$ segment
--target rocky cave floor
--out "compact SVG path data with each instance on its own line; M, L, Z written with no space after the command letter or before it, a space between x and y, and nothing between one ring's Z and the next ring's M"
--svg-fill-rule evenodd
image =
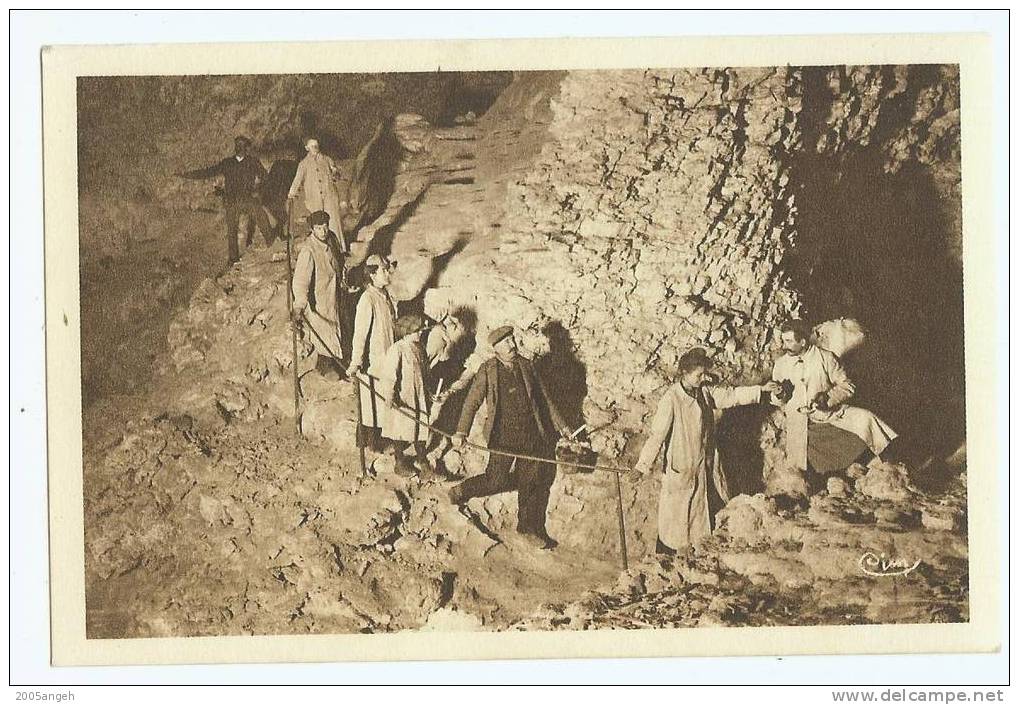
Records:
M204 282L170 324L169 353L148 388L128 395L109 395L86 407L84 419L85 552L88 637L371 632L404 630L561 629L837 624L961 621L969 618L965 473L936 497L915 489L904 466L852 467L849 475L796 508L761 495L735 497L719 515L716 534L687 554L663 560L647 554L648 541L630 546L630 570L620 570L616 534L592 528L591 516L613 517L615 500L606 477L558 474L550 503L548 528L561 544L555 551L540 552L523 545L512 529L515 494L472 501L463 513L446 500L447 483L398 478L386 456L370 457L371 477L362 477L353 441L353 391L347 382L327 382L313 372L303 378L301 434L295 432L282 251L253 249L229 272ZM860 561L867 554L920 562L908 575L873 577L862 571ZM481 470L482 455L448 456L452 471L469 474ZM634 487L624 481L628 521L637 522Z

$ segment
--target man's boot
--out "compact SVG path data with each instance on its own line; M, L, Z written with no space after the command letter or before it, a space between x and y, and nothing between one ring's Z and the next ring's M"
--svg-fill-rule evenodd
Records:
M459 507L464 505L466 502L460 483L449 488L448 495L451 504Z
M538 550L549 550L559 545L550 538L551 537L546 538L530 532L519 532L519 534L527 545Z
M399 447L393 450L395 461L394 472L401 477L412 477L417 474L414 465Z
M435 478L437 474L435 468L432 466L427 457L420 455L413 462L413 467L416 469L419 479L423 481L429 481Z
M656 554L662 556L676 556L676 550L668 546L658 538L656 541Z

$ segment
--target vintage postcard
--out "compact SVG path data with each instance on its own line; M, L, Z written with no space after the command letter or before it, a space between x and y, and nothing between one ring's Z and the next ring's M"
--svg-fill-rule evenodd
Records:
M992 428L1002 374L982 340L994 337L990 207L989 53L980 35L53 47L43 51L51 569L54 664L87 664L984 651L998 648L996 467Z

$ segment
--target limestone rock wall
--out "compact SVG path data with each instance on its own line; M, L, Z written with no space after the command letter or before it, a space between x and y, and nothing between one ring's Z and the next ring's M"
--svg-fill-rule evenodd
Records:
M354 254L389 253L401 263L392 289L404 308L467 308L477 331L468 370L490 354L485 341L489 329L507 323L517 326L522 350L534 358L554 397L575 426L586 422L602 462L627 466L635 459L656 402L675 377L678 357L691 346L704 346L712 353L729 383L753 383L765 377L775 353L774 327L802 310L816 319L856 314L869 332L860 378L861 398L901 431L910 418L940 432L961 420L961 387L950 372L961 374L961 318L914 325L917 310L951 315L962 290L952 277L952 242L958 242L958 223L948 218L958 188L957 89L952 67L793 68L519 72L486 112L441 125L435 109L399 113L364 132L366 144L351 171L352 192L364 206ZM610 473L561 474L553 488L548 527L566 546L602 554L616 550L615 485ZM751 495L788 479L764 472L781 464L777 434L766 409L726 414L721 431L731 488ZM185 402L216 416L289 414L284 362L269 364L224 360L223 379L250 386L245 404L234 402L225 388ZM632 558L654 546L657 487L655 479L621 488ZM208 326L190 318L207 309L232 312L234 291L200 287L191 309L168 328L174 356L202 350ZM343 391L322 391L306 400L303 432L343 446L351 423ZM276 253L268 266L243 269L249 287L283 286L284 271ZM515 496L507 494L476 507L496 527L508 524ZM262 321L251 311L238 314L272 339L274 351L287 341L281 322ZM448 462L461 471L479 472L485 458L452 454ZM915 392L938 357L940 388ZM926 417L902 399L933 399ZM938 330L940 347L922 338ZM285 93L286 81L266 86Z
M620 485L631 569L614 589L576 596L616 575L619 562L615 478L609 473L557 473L546 521L560 548L537 556L513 532L514 492L471 501L463 512L450 505L443 486L396 477L386 456L375 457L363 478L353 443L353 388L310 373L300 383L302 416L295 436L291 340L287 322L285 254L280 246L248 252L229 272L202 281L193 265L210 257L199 245L221 237L207 192L197 192L183 220L159 210L168 192L153 189L139 160L179 169L219 151L207 140L204 153L131 111L152 97L155 83L98 112L110 118L104 143L82 146L96 180L82 191L83 269L86 357L128 368L133 350L155 362L150 390L124 399L102 398L85 410L86 550L90 636L351 631L416 628L447 608L496 629L520 621L542 601L559 605L530 625L543 628L748 623L774 624L967 618L965 475L942 498L914 487L904 465L856 468L851 481L832 482L800 512L765 497L763 483L787 493L797 479L763 471L781 466L780 445L767 409L725 413L720 435L730 485L739 496L719 516L721 531L671 568L637 563L655 547L658 477ZM484 339L492 327L512 322L559 405L574 424L587 423L602 463L629 465L642 444L646 425L685 348L708 347L730 383L758 382L771 366L776 323L801 311L814 318L858 316L869 334L852 361L862 400L908 436L904 419L950 439L961 414L961 279L958 274L958 90L952 67L807 68L518 73L487 112L453 121L432 102L373 121L350 176L360 221L355 256L381 251L400 261L393 291L403 308L467 308L477 333L467 371L490 354ZM250 124L303 119L284 106L305 84L252 80L167 83L166 100L183 110L206 99L224 112L193 136L196 143ZM891 581L874 590L857 566L863 549L928 557L909 593L923 609L903 611ZM446 465L462 474L481 472L485 454L450 452ZM144 316L156 304L168 309L187 301L161 329ZM128 145L121 167L88 150L111 147ZM239 95L258 96L276 106L232 111ZM377 98L393 87L366 77L355 88ZM124 186L139 187L123 201L107 197ZM120 348L93 333L98 329L120 336ZM272 146L277 132L267 131L256 141ZM194 286L166 284L186 275ZM88 307L109 307L90 320Z
M779 264L794 228L788 176L779 157L796 144L795 118L798 100L787 70L747 70L575 72L565 79L555 102L549 139L531 171L509 192L511 218L505 227L519 239L505 256L532 249L544 250L540 256L527 255L526 287L536 305L570 332L578 360L587 369L586 413L625 432L638 429L658 396L674 377L677 358L690 346L701 345L714 355L732 382L753 380L766 368L773 326L796 309L796 296L785 287ZM616 437L613 450L622 450L622 438Z
M798 297L787 285L781 263L795 231L795 211L785 155L798 146L799 74L787 69L582 72L554 75L519 74L505 94L516 110L504 110L502 97L477 124L474 204L455 203L439 209L429 193L394 235L393 246L403 267L414 246L436 234L419 226L433 209L444 214L447 228L470 234L468 244L432 280L437 287L423 293L427 310L466 306L477 314L476 360L487 356L486 331L505 322L517 326L522 348L535 359L555 399L575 424L586 423L603 463L632 463L658 399L675 377L677 358L692 345L707 347L731 383L759 382L771 365L774 326L798 310ZM549 513L550 528L558 537L615 550L618 539L611 474L559 474ZM654 544L657 487L654 481L623 488L631 552L641 553Z
M896 291L910 299L930 277L897 271L914 261L933 262L937 273L959 244L957 80L954 67L807 68L668 70L521 74L477 125L475 180L466 201L422 197L413 216L394 233L393 248L413 257L408 243L436 237L422 214L442 215L447 230L467 223L468 245L429 281L438 287L424 293L433 310L465 305L477 312L477 358L486 356L485 332L508 322L520 327L522 348L536 358L559 403L576 422L586 421L604 460L631 463L658 398L675 376L675 363L684 350L698 344L712 352L730 383L756 382L766 374L777 351L774 328L783 319L804 313L816 320L857 314L871 333L869 350L861 354L863 399L913 438L913 405L903 405L919 382L916 357L900 344L918 328L900 317L889 327ZM730 478L739 491L759 491L771 468L782 462L775 428L761 411L736 414L722 428L729 446ZM560 476L549 521L566 526L585 516L585 531L616 543L612 513L590 512L613 494L608 476ZM624 488L636 546L646 546L654 531L654 487ZM961 318L940 328L944 366L963 367L950 353L961 341ZM962 286L949 276L940 292L950 313ZM949 397L963 398L957 387L937 393L949 415L962 418ZM934 223L909 219L924 211L949 214ZM862 222L857 214L882 207ZM887 271L878 281L865 273ZM895 380L904 371L911 384Z
M732 382L757 381L775 355L774 324L794 314L818 321L844 316L858 317L870 336L855 357L865 400L929 452L929 437L960 438L962 389L961 228L957 66L870 66L545 73L519 72L483 118L452 136L464 149L447 167L468 164L463 177L421 189L414 180L445 158L434 148L406 159L396 178L399 187L384 222L389 250L415 271L404 279L403 299L422 297L433 312L450 305L474 308L478 319L477 348L484 357L486 330L509 321L522 328L521 343L551 375L567 412L599 429L595 444L611 455L629 452L658 395L674 375L677 356L693 344L708 347ZM958 419L950 429L933 417L914 424L918 410L902 401L917 396L937 397L938 416ZM953 381L943 389L926 388L923 370Z

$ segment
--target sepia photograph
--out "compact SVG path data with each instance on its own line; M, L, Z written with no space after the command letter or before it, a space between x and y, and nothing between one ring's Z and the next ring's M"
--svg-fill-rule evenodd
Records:
M530 68L315 71L82 72L73 79L74 210L66 218L76 237L78 369L80 384L80 511L84 638L87 643L173 638L420 634L424 646L445 634L718 633L728 642L765 628L970 624L972 604L966 341L963 137L962 82L959 62L782 64L718 63L707 64ZM822 649L863 651L850 629ZM780 638L768 652L799 651ZM468 639L456 657L472 658Z

